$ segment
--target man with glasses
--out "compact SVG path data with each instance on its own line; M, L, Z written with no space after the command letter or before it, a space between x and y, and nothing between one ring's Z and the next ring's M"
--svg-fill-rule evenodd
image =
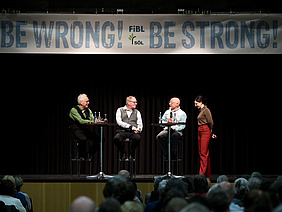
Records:
M118 127L117 129L117 133L114 138L113 141L119 150L121 154L123 159L125 159L126 154L124 141L127 137L128 138L132 141L130 149L129 158L135 158L135 150L139 145L141 137L140 134L142 131L143 127L141 113L136 109L137 101L135 97L133 96L128 96L126 99L126 105L123 107L118 108L116 114L116 119Z
M79 144L78 149L80 159L84 160L85 159L91 159L92 157L99 148L99 135L96 133L92 132L92 130L90 126L85 125L85 124L94 122L94 117L92 112L89 108L89 99L86 94L80 94L77 99L78 105L72 108L69 114L70 120L70 129L73 136L79 140Z
M187 118L186 113L182 110L180 108L180 99L175 97L170 100L169 104L170 108L166 111L162 117L162 123L185 123ZM183 129L184 131L186 125L175 125L171 126L171 145L172 159L176 159L177 151L177 147L179 139L183 136ZM167 142L168 138L168 127L166 127L157 135L156 140L160 143L162 151L166 159L168 156L168 146Z

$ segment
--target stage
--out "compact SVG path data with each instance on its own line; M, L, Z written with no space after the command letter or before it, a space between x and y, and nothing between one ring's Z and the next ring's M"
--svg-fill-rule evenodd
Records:
M105 179L97 180L99 179L90 180L86 179L87 175L82 174L79 180L76 175L71 176L69 175L24 175L20 176L24 179L24 184L22 190L22 192L28 193L32 199L33 203L33 210L36 211L46 212L49 211L55 212L68 211L70 205L73 200L80 195L84 195L88 196L94 200L98 206L104 199L103 194L103 190L106 183ZM143 199L145 199L145 194L152 191L154 187L153 181L154 175L138 175L137 173L135 181L138 189L142 191ZM263 178L265 180L275 180L278 175L264 175ZM242 176L240 175L228 175L231 183L236 179ZM212 175L211 181L213 185L219 175ZM195 173L190 175L185 175L185 177L189 176L194 177Z
M26 182L30 183L32 182L36 183L43 182L58 182L56 183L65 182L106 182L106 179L92 179L90 180L85 177L90 176L86 174L81 174L79 179L75 173L71 177L68 173L68 175L21 175L25 183ZM135 179L133 180L138 183L153 183L154 179L154 177L159 176L163 176L161 175L154 175L146 174L148 175L137 174ZM263 175L263 179L266 180L274 180L276 179L278 175ZM238 178L242 176L243 175L227 175L229 179L232 183ZM211 180L212 183L216 183L216 178L221 175L217 174L216 175L212 175ZM184 175L184 177L190 176L193 177L197 174L190 174L188 175ZM114 176L116 175L113 175L109 174L109 175Z
M9 112L3 113L5 122L4 132L13 137L1 143L1 176L8 174L22 176L24 180L23 191L31 195L34 205L34 211L68 211L71 202L79 195L88 195L99 205L103 200L103 190L106 180L87 180L85 174L78 179L76 175L70 176L70 152L71 148L68 131L70 109L77 104L77 96L81 93L86 93L90 100L90 110L107 114L109 123L115 123L116 109L124 105L125 97L132 95L136 96L144 124L140 145L137 149L136 158L136 182L143 195L153 190L153 177L161 175L163 171L162 152L156 138L161 129L150 124L158 122L159 113L167 110L169 100L175 96L181 99L181 108L188 116L187 125L184 132L184 147L183 172L185 176L193 176L198 173L200 163L197 138L198 128L197 122L198 110L194 105L195 96L202 94L208 98L208 106L212 113L215 125L213 131L219 138L210 142L210 149L212 173L211 182L215 183L218 176L226 173L231 182L246 173L250 174L255 171L261 172L265 180L274 180L282 173L277 164L280 159L280 148L277 148L277 136L276 129L281 129L281 123L274 120L281 120L281 114L274 112L275 101L279 99L280 83L274 68L276 64L273 56L219 55L126 55L126 70L130 67L135 74L134 67L144 66L149 61L154 61L151 66L128 83L122 83L125 76L116 70L117 64L124 60L124 55L83 55L5 54L2 61L15 61L13 70L22 70L22 65L30 62L27 71L9 72L6 78L13 79L13 98L17 102L9 105ZM103 134L103 173L110 175L118 173L118 151L113 142L117 127L105 127ZM70 74L57 75L60 70L73 70L73 63L65 61L80 61L78 70L87 70L87 83ZM82 61L110 61L104 71L93 69L93 65ZM49 69L39 70L33 61L51 62L57 65ZM92 175L99 174L99 150L94 157ZM180 71L172 79L163 72L168 70L168 63ZM223 64L228 64L236 71L223 70ZM198 69L191 69L187 62L200 65ZM9 95L9 87L2 85L2 92ZM15 115L20 120L20 124L15 124ZM83 164L81 173L90 173L85 169ZM7 112L7 107L3 103L2 110ZM216 71L210 71L212 66L217 67ZM27 97L32 94L32 103ZM262 63L253 61L272 61ZM267 74L261 70L268 70ZM23 116L28 112L29 116Z

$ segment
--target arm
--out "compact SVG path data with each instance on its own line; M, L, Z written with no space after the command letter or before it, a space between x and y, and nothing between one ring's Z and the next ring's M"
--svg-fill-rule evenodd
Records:
M82 119L78 112L75 108L72 108L69 115L71 119L76 120L81 124L85 124L90 122L90 120L86 120ZM93 116L92 111L90 115L92 115L91 118L91 120Z
M209 109L204 112L206 112L205 115L207 121L208 127L209 125L210 130L212 130L214 122L213 124L213 121L212 116L210 110Z
M139 132L141 132L143 128L142 117L141 118L141 114L138 110L137 117L137 128Z

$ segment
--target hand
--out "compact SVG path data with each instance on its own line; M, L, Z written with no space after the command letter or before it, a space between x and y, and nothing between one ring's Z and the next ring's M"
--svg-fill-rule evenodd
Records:
M134 133L136 133L136 134L140 132L137 130L135 130Z
M132 126L132 130L134 131L138 131L138 129L134 126Z
M215 139L217 139L217 135L213 134L212 133L212 138Z
M168 121L168 123L172 123L173 122L172 118L169 118Z

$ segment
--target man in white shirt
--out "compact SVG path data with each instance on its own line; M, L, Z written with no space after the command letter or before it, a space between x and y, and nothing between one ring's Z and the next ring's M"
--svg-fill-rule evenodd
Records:
M20 212L26 212L26 210L23 206L20 200L16 198L12 197L12 196L14 192L15 185L14 178L9 176L8 175L9 179L5 178L6 176L1 180L0 189L0 201L4 202L4 203L8 209L10 207L14 207Z
M175 97L171 99L169 103L170 107L164 114L162 118L162 123L186 123L186 119L187 119L186 113L182 110L180 108L180 99ZM186 125L175 125L171 126L171 143L172 159L176 159L177 151L176 152L179 139L183 136L183 129L184 131ZM168 154L168 146L167 142L168 136L168 128L166 127L157 135L156 140L160 143L162 151L165 157L167 158Z
M123 107L118 108L116 114L116 119L118 126L117 133L114 138L113 141L121 153L121 154L124 160L126 153L124 143L124 139L128 138L132 140L130 151L130 158L135 158L135 150L139 145L141 137L140 134L142 132L143 126L141 114L136 108L137 102L136 98L133 96L128 96L126 99L126 105Z

